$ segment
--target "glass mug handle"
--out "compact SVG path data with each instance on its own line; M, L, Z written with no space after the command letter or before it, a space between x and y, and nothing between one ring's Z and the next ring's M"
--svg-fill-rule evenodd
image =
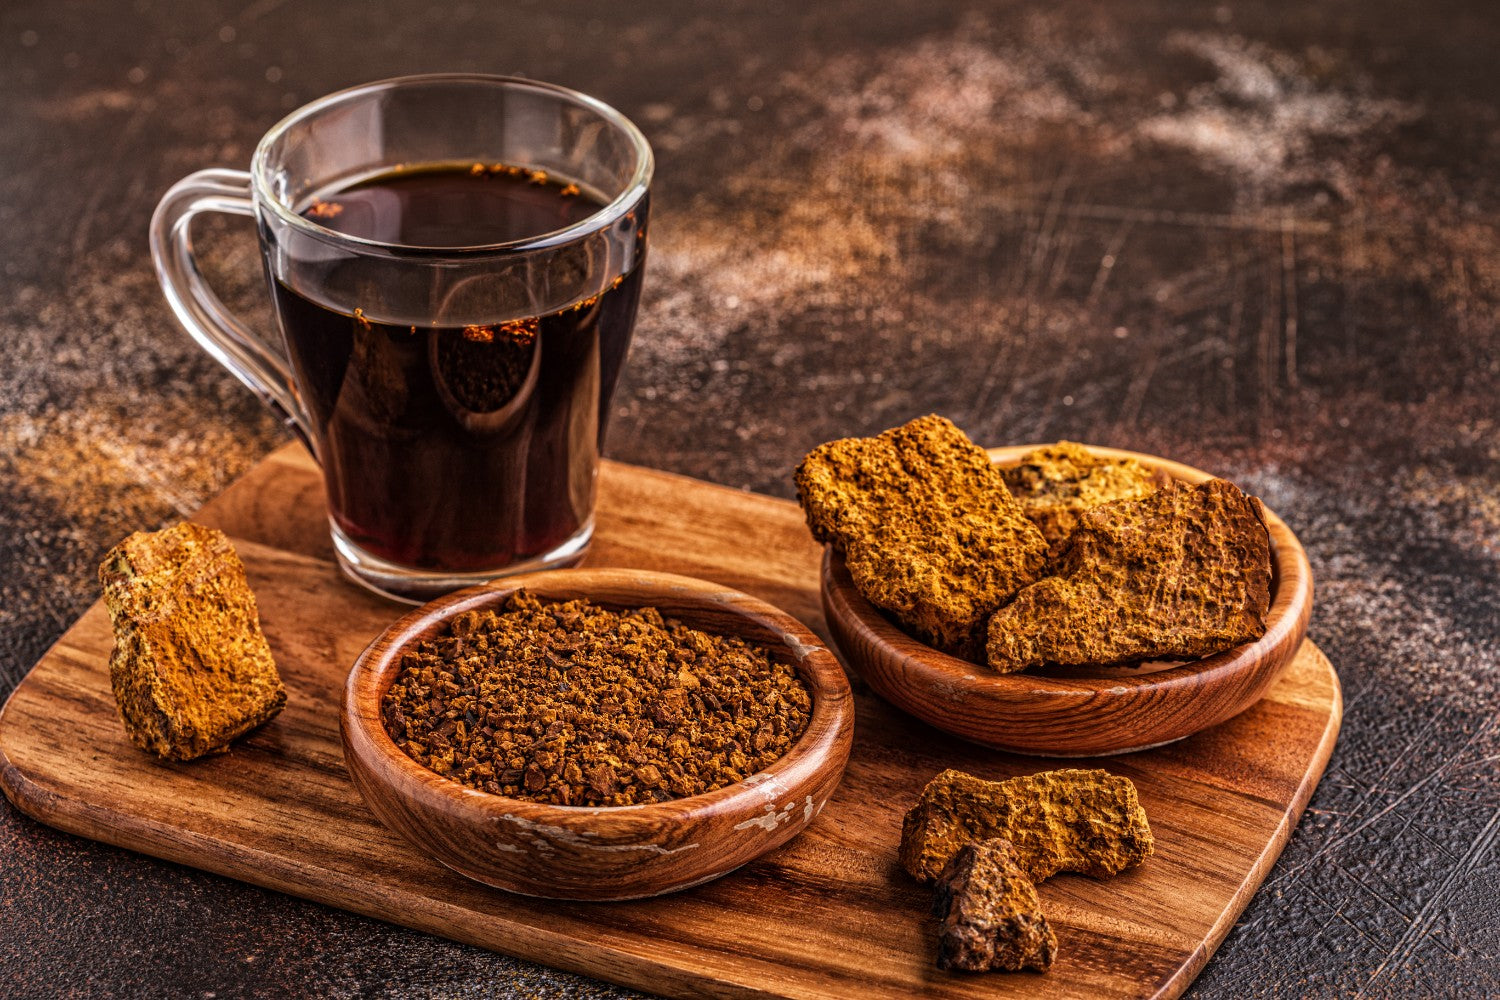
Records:
M150 227L150 251L164 294L177 318L197 343L248 387L305 443L316 459L317 455L309 419L295 388L287 362L228 309L208 285L194 255L189 225L195 214L208 211L255 217L250 173L227 169L206 169L187 176L167 191L155 210Z

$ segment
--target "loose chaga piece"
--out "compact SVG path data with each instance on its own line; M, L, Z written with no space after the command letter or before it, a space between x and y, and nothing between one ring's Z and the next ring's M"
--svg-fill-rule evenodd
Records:
M1055 546L1071 535L1082 512L1107 502L1141 499L1171 481L1165 472L1149 468L1131 458L1098 458L1080 444L1063 441L1025 453L1015 466L1000 470L1004 481L1029 518L1037 525L1050 545Z
M1036 883L1064 870L1099 877L1112 875L1142 862L1154 852L1154 841L1134 786L1128 779L1100 770L1064 769L992 782L955 770L946 770L926 785L918 802L904 817L899 860L909 873L921 881L933 881L964 845L1001 837L1014 846L1018 866Z
M1225 480L1214 479L1195 486L1174 484L1138 501L1117 501L1086 511L1048 569L1049 575L1024 589L989 621L987 652L990 667L1007 672L1045 664L1087 666L1157 659L1195 659L1262 637L1270 601L1271 564L1268 533L1261 503Z
M152 533L134 533L108 552L98 574L114 629L115 644L109 664L113 689L128 734L138 747L161 757L183 761L226 750L231 741L273 718L285 704L286 694L259 623L257 607L238 556L224 533L191 522Z
M870 602L892 614L914 637L953 654L982 662L985 618L1041 573L1048 548L1045 540L1012 497L987 454L947 419L931 414L871 438L840 439L817 447L803 460L795 475L799 497L814 537L837 546L845 555L853 583Z
M938 877L934 911L939 920L939 968L972 971L1035 969L1044 972L1052 965L1058 941L1041 911L1037 890L1019 863L1012 843L997 838L963 846Z

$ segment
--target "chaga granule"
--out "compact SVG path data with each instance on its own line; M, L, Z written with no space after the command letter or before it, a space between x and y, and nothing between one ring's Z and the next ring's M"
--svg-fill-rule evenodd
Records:
M705 792L743 780L783 756L805 730L811 713L811 695L792 667L774 660L768 651L735 638L712 635L663 618L654 607L615 613L582 600L550 605L521 590L511 597L503 611L470 612L455 617L444 635L422 642L402 657L401 670L382 702L383 723L395 742L412 758L440 775L487 792L534 801L574 806L619 806L664 801Z

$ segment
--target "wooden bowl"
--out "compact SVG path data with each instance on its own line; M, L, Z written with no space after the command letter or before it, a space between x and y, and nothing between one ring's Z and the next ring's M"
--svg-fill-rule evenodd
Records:
M340 718L346 765L368 806L383 823L447 866L478 881L514 892L551 898L609 900L645 897L682 889L722 876L794 837L820 812L843 775L852 742L853 706L849 684L837 660L810 631L790 615L745 594L696 579L654 572L600 569L551 571L505 578L432 601L393 624L360 655L346 682ZM808 730L784 757L745 781L707 793L661 803L614 807L574 807L538 803L476 791L424 768L396 746L381 722L379 705L399 671L403 650L437 633L454 615L473 610L498 608L520 587L546 600L586 599L614 610L649 606L704 631L737 636L768 648L777 659L792 664L813 695Z
M1285 522L1267 509L1273 568L1267 631L1259 640L1187 663L1002 674L939 651L905 634L856 590L841 555L827 547L822 568L822 602L832 635L849 662L875 691L897 707L942 730L989 747L1018 753L1062 757L1084 757L1132 752L1172 742L1229 719L1256 702L1290 662L1304 639L1312 606L1312 575L1304 550ZM1191 484L1212 478L1208 473L1158 457L1092 446L1089 451L1103 457L1133 458ZM1035 445L991 449L992 460L999 465L1013 464Z

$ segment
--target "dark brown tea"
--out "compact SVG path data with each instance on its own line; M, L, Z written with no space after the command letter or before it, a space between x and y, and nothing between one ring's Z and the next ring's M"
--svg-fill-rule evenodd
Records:
M546 315L451 327L327 307L278 282L272 282L290 357L315 427L332 518L345 536L368 553L403 566L461 573L493 569L547 555L578 533L593 510L594 474L609 403L629 341L640 290L640 264L598 294ZM536 172L502 167L433 166L389 172L316 198L300 212L304 217L347 235L408 247L472 247L535 237L584 221L603 206L589 193Z

